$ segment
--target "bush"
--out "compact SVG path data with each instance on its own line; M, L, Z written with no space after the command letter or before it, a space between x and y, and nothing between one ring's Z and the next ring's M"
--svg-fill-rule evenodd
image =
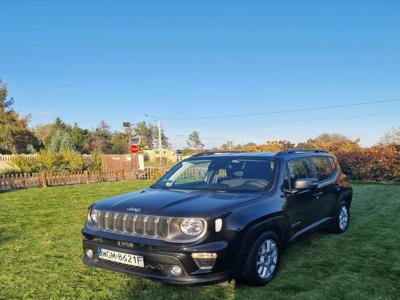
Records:
M350 151L339 151L335 153L343 169L346 169L350 170L349 178L353 180L385 181L400 181L400 145L378 145L367 148L361 148Z
M97 152L93 152L90 157L86 166L86 169L91 170L102 170L102 162L101 153Z
M79 153L74 151L66 150L60 153L63 162L64 168L70 171L80 171L84 170L86 162L86 161L83 156Z
M85 158L79 153L75 151L67 150L57 153L49 150L45 150L40 152L37 157L38 167L42 172L53 172L76 171L81 171L90 168L91 162L88 164Z
M48 150L43 150L38 153L37 157L38 169L42 172L54 172L65 171L62 157L58 153Z
M264 144L258 145L254 144L248 145L243 147L242 151L257 152L270 152L281 151L295 148L295 144L294 144L289 141L284 140L282 141L268 141Z
M331 153L335 154L342 168L350 172L348 176L350 180L371 181L379 181L400 182L400 145L393 144L385 145L381 144L364 148L359 145L359 140L350 140L345 137L338 135L330 135L326 134L316 139L311 139L304 143L300 143L295 146L289 142L285 141L269 141L261 145L253 145L243 148L244 151L253 151L257 152L268 151L277 151L296 148L315 148L325 150Z
M14 168L8 168L4 169L0 169L0 177L1 175L5 175L18 174L22 172L18 169Z
M38 169L37 160L33 157L22 155L16 155L11 158L11 165L19 171L22 172L36 172ZM6 172L9 173L11 172Z
M94 153L89 156L84 156L78 152L69 150L66 150L58 153L48 150L41 150L36 156L16 155L12 158L11 162L13 169L2 170L0 174L11 174L25 172L62 172L71 171L71 172L87 170L102 170L102 161L100 153Z

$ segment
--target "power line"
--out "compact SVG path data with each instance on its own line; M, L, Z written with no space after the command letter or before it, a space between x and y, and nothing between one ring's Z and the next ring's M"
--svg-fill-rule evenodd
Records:
M395 99L390 99L370 101L353 103L347 104L343 104L323 106L310 107L306 108L301 108L285 110L274 111L266 112L239 114L222 115L189 117L177 118L163 118L163 120L175 121L186 120L215 119L241 117L257 116L287 113L309 111L322 110L338 108L350 107L367 105L374 104L382 103L399 102L400 98L393 98Z
M400 112L384 112L380 113L373 113L359 114L343 116L335 117L308 118L306 119L288 120L280 121L278 120L274 121L270 121L264 122L266 121L250 122L242 123L220 124L211 124L201 125L197 127L202 128L206 127L208 128L221 127L232 127L251 126L258 125L279 124L280 127L283 121L285 124L292 123L300 123L316 121L329 120L333 120L350 119L370 116L393 115L400 114ZM182 128L180 127L170 127L173 128Z
M376 116L395 115L400 115L400 111L396 112L390 112L372 113L360 114L350 115L335 117L311 118L306 119L290 120L285 120L284 123L306 123L310 122L317 121L348 119L354 119L362 117ZM280 121L271 121L267 122L255 122L247 123L221 124L211 125L207 126L208 124L204 126L203 124L200 128L207 127L232 127L251 126L260 125L277 124L281 125ZM201 139L208 140L215 140L213 141L222 140L226 140L226 138L208 137L210 138L204 137ZM172 136L185 136L187 135L181 134L180 133Z
M216 137L201 137L202 141L203 139L206 140L224 140L224 138ZM178 137L187 137L190 135L188 134L173 134L169 136Z

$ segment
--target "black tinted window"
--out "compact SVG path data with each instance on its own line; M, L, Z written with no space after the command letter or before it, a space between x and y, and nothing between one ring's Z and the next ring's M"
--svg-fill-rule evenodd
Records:
M157 182L154 187L170 188L175 189L232 191L235 192L247 192L264 190L270 188L274 181L276 170L276 162L271 159L262 159L221 157L215 156L205 159L193 159L182 161L174 167Z
M332 176L336 169L335 163L331 157L314 157L313 159L315 163L317 173L317 177L319 181L325 180Z
M311 164L309 160L305 158L300 158L302 159L296 159L288 161L287 166L288 166L290 185L293 187L296 179L305 178L312 178L312 171Z

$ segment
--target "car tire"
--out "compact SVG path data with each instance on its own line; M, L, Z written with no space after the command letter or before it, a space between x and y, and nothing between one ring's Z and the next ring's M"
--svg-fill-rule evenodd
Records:
M254 286L261 286L270 282L277 274L279 267L281 251L281 244L279 239L274 232L268 231L260 235L254 242L246 255L243 259L240 269L235 279L239 283Z
M348 228L350 220L350 212L348 204L344 201L342 201L336 214L334 221L330 227L328 227L328 231L332 233L340 234L346 232Z

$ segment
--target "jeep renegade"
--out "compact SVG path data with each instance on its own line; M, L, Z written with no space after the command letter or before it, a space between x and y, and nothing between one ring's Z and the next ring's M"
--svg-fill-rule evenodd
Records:
M200 284L220 282L234 278L239 282L251 285L263 285L271 281L277 273L283 247L303 234L323 227L334 233L344 233L348 228L352 195L352 189L334 156L321 150L297 150L262 153L229 152L197 154L177 164L152 186L143 190L113 197L96 203L89 207L86 225L83 230L83 262L90 266L98 267L174 284Z

